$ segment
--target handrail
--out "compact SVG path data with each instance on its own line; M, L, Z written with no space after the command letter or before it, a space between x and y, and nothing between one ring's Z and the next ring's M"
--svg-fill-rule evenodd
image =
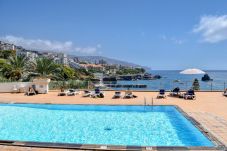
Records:
M146 96L145 98L144 96L144 106L147 106Z

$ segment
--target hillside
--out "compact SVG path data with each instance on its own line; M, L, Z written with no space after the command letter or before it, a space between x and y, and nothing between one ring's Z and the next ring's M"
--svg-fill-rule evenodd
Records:
M81 61L85 61L93 63L97 63L100 61L98 60L103 60L107 62L109 64L115 64L125 66L140 67L142 67L146 69L150 69L148 67L142 66L137 64L124 61L110 58L101 56L73 56L76 57Z

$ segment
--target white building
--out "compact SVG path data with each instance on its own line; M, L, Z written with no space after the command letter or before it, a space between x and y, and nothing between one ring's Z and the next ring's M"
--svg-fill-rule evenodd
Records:
M84 68L84 67L80 65L80 64L73 61L69 61L69 66L75 69L79 69ZM86 69L86 68L85 67L85 69Z
M30 60L28 61L36 61L34 60L38 57L38 53L35 51L31 51L17 50L16 54L18 55L16 56L24 56Z
M56 56L59 58L58 63L61 64L65 65L69 65L68 59L66 54L64 53L60 53Z
M15 50L15 45L13 44L11 44L0 41L0 50Z

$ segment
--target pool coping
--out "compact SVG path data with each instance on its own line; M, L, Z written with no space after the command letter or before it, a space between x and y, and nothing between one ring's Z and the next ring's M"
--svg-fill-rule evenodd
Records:
M183 109L176 105L152 105L155 106L173 106L188 120L206 137L216 146L209 147L203 146L197 146L193 147L193 146L186 147L182 146L134 146L114 145L108 145L102 144L104 145L88 144L83 144L63 143L59 143L39 142L26 141L6 140L0 140L0 145L11 146L26 147L43 148L64 149L73 149L78 150L76 149L83 150L167 150L197 150L227 150L227 147L212 134L206 129L196 120L192 117L187 114ZM9 102L11 103L0 102L0 104L38 104L59 105L86 105L111 106L120 106L116 104L63 104L43 103L30 103L24 102L26 103ZM119 105L122 106L145 106L143 105ZM148 106L152 106L150 105L145 105Z

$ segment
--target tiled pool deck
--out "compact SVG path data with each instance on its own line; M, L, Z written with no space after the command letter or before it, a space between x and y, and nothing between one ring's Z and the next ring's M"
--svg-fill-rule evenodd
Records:
M214 115L210 113L204 112L189 112L191 113L187 113L201 123L203 127L215 136L220 141L226 146L227 146L227 121L220 117Z
M121 99L112 99L114 92L110 91L105 92L105 99L82 98L81 95L70 97L71 96L58 97L56 92L51 92L45 95L40 95L28 97L21 94L0 93L0 102L5 103L42 103L65 104L115 104L140 105L144 105L144 98L146 98L146 104L151 104L153 99L153 103L156 105L176 105L180 107L185 112L190 116L201 124L203 128L213 135L216 138L224 145L227 146L227 97L222 96L220 92L196 92L197 98L195 101L189 100L185 100L178 98L168 97L165 99L155 99L158 92L135 92L134 94L138 96L138 98L129 100ZM43 148L31 147L9 146L0 144L0 151L61 151L65 150L70 151L73 149L65 149ZM157 148L142 148L144 150L188 150L188 148ZM141 150L141 148L132 148L122 148L123 150L128 149L137 150ZM114 150L118 150L121 149L117 147L111 149ZM87 146L80 145L82 148ZM227 148L222 148L223 151ZM191 150L195 150L192 147ZM206 149L202 149L203 151ZM105 148L102 149L105 150Z

